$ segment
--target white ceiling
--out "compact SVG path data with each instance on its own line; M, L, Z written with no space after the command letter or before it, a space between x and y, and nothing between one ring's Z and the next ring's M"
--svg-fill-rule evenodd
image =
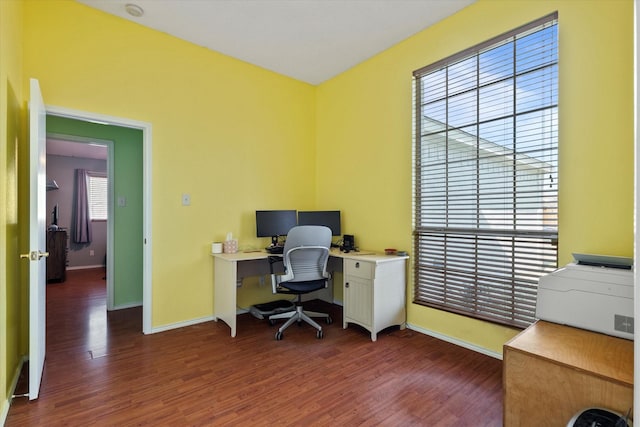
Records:
M476 0L76 0L81 3L253 64L314 85L324 82L469 5ZM125 6L130 3L140 6L145 12L141 17L133 17L126 12Z
M318 84L333 77L469 5L477 0L76 0L81 3L270 70L312 84ZM107 147L97 147L90 144L47 139L47 154L87 158L107 159ZM135 18L125 11L126 4L136 4L145 10L143 16Z
M52 138L47 138L46 143L46 151L47 155L58 155L63 156L84 158L101 159L107 159L107 147L103 145L89 143L75 142L68 141Z

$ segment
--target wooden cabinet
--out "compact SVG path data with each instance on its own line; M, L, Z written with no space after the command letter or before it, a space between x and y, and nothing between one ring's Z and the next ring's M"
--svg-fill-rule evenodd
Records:
M504 345L503 359L504 426L564 426L578 412L588 407L601 407L626 415L633 402L633 341L544 321L538 321Z
M67 250L67 234L66 230L47 230L47 252L49 253L46 264L47 282L64 282L66 278Z
M364 255L351 258L345 257L343 263L344 288L343 328L347 328L348 323L355 323L370 331L372 341L376 341L378 332L390 326L398 325L403 329L406 321L406 257L397 257L374 255Z

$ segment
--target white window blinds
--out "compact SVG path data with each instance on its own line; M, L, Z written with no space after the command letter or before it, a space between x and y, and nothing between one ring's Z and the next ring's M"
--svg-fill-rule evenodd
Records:
M415 71L414 219L415 287L414 302L458 313L517 327L525 327L534 320L538 278L557 267L558 109L558 81L557 14L553 14L439 62Z
M107 220L108 207L107 198L107 178L105 174L94 172L88 172L88 188L89 198L90 220Z

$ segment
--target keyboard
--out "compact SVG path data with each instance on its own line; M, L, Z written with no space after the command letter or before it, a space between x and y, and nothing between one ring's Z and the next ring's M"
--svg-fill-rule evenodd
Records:
M284 246L270 246L265 248L266 251L271 254L283 254Z

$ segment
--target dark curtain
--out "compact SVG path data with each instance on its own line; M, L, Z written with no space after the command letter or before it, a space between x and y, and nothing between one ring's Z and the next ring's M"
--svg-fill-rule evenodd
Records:
M92 240L92 233L89 210L89 204L87 178L87 171L83 169L76 169L76 194L74 214L75 221L74 222L73 239L74 243L90 243Z

